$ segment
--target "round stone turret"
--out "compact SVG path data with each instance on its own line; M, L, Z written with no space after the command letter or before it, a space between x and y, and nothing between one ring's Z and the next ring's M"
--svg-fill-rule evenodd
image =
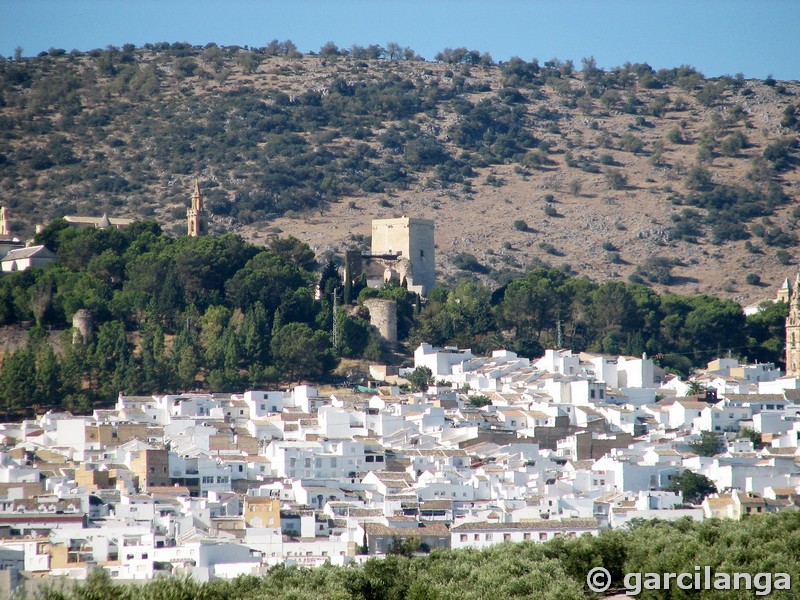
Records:
M73 342L74 344L79 342L88 343L92 336L93 332L93 315L88 309L79 309L74 315L72 320L73 332Z
M382 341L391 348L394 348L397 342L397 303L393 300L378 298L372 298L363 302L370 314L370 322L377 330Z

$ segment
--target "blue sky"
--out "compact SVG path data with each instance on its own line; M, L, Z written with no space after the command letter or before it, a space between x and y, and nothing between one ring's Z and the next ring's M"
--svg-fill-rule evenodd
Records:
M29 56L51 47L84 50L115 44L175 41L263 46L273 39L292 39L301 51L317 50L329 40L343 47L393 41L410 47L429 60L442 48L463 46L491 53L497 61L517 55L525 59L572 59L579 66L582 57L594 56L599 66L607 68L629 62L646 62L657 68L690 64L709 76L742 73L749 78L764 78L768 73L780 79L800 79L800 0L450 0L152 0L0 0L0 55L11 56L18 45Z

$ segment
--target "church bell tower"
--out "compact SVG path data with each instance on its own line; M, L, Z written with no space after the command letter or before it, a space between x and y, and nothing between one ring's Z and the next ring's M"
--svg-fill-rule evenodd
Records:
M205 236L208 232L207 213L204 207L203 200L199 186L199 182L196 181L193 193L191 197L191 205L187 212L187 235L193 237Z
M787 376L794 377L800 375L800 274L798 274L793 289L790 290L789 313L786 322L785 330L786 340L786 372Z

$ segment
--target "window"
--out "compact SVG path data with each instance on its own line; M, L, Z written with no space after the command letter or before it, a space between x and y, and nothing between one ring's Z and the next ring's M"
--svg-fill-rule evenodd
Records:
M463 542L467 542L468 538L467 534L461 534L460 537L460 541Z
M547 539L547 533L543 532L540 532L539 535L539 540L542 541L546 541Z
M507 542L511 541L511 534L509 533L504 533L503 536L503 541Z
M266 404L263 404L263 402L260 406L260 410L263 411L267 410L266 409Z
M523 533L523 539L526 540L530 540L531 538L531 533L527 532Z
M491 533L486 533L485 536L485 540L488 541L492 541L493 539L493 534Z
M591 389L590 392L590 397L591 399L595 399L595 396L596 394L594 389Z
M243 465L239 465L238 468L238 470L240 473L243 472Z
M380 455L379 455L375 457L375 461L378 462L384 462L384 457Z
M475 541L479 541L480 537L480 535L476 533L475 535L474 533L473 540Z

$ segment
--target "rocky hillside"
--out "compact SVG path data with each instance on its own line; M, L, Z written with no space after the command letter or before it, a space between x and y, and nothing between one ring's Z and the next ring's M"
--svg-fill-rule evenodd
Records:
M454 278L465 272L494 281L543 262L597 279L628 278L683 293L708 292L747 303L775 294L773 288L797 269L798 170L799 83L729 77L708 79L690 67L656 71L645 65L628 65L608 71L598 70L590 59L578 68L569 63L512 61L498 65L474 52L443 51L441 63L420 61L409 51L399 60L367 49L345 56L334 47L318 55L300 56L288 42L257 49L167 44L66 54L56 49L39 58L0 62L0 197L18 234L31 235L36 224L67 214L108 214L158 220L165 229L181 233L191 185L196 177L207 195L214 231L236 231L257 242L288 233L310 242L319 253L368 244L370 219L405 214L435 218L442 279Z

